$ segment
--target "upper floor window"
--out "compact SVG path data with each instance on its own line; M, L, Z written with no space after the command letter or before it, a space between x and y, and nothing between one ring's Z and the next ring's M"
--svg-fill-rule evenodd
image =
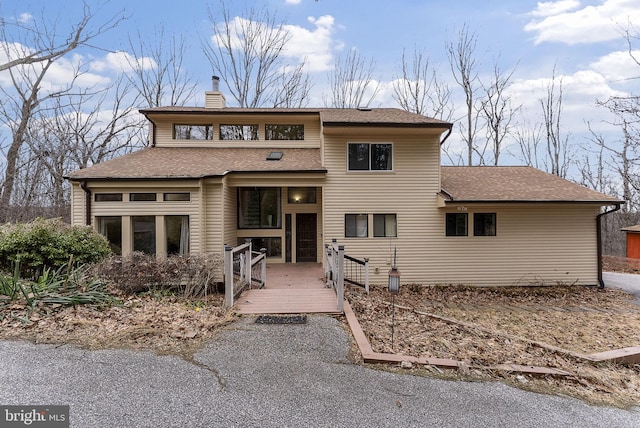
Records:
M174 124L173 138L177 140L213 140L213 125L203 125L181 124Z
M265 140L304 140L304 125L292 125L270 124L265 124Z
M242 140L246 141L251 140L258 140L258 125L220 125L220 140Z
M388 171L392 170L392 144L354 143L348 143L348 169L351 171Z

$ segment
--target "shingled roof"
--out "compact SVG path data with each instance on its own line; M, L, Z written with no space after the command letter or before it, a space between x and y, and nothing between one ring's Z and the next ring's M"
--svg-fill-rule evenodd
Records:
M141 113L147 116L168 114L209 115L219 116L244 114L242 115L318 115L324 126L391 126L438 128L447 129L451 127L451 123L395 108L363 108L359 109L321 108L231 108L227 107L218 109L199 107L155 107L157 108L140 109Z
M609 205L619 204L625 202L618 199L587 188L583 186L528 166L476 166L468 167L442 166L441 171L442 190L446 193L449 201L470 203L485 202L576 202Z
M254 148L194 148L184 147L174 148L155 147L145 149L71 173L68 178L72 180L99 179L167 179L202 178L220 176L235 172L318 172L325 173L326 169L322 167L319 149L297 148L292 149ZM279 151L283 153L281 160L267 160L267 156L274 151Z

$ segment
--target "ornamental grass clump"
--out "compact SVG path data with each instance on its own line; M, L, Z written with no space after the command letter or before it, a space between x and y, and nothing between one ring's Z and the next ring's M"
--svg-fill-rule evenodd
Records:
M34 281L21 279L19 263L16 263L12 275L0 274L0 293L1 299L0 304L10 304L15 307L20 306L31 309L44 305L67 306L73 306L87 304L102 306L115 303L116 299L108 292L106 282L91 277L89 266L74 267L71 263L54 271L49 268L45 268L42 274Z

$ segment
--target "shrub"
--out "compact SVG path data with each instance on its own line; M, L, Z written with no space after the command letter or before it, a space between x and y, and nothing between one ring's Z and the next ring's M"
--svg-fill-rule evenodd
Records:
M222 260L220 256L210 255L171 256L166 258L159 258L139 252L135 252L126 257L115 256L107 259L95 266L95 274L108 282L116 288L128 294L154 290L167 290L184 295L186 297L202 297L217 291L215 281L222 278Z
M36 278L47 268L56 270L68 264L72 260L75 264L93 263L98 262L108 256L111 252L108 241L89 226L71 226L58 219L45 220L40 218L28 223L6 224L0 227L0 270L9 270L14 263L20 263L22 276Z

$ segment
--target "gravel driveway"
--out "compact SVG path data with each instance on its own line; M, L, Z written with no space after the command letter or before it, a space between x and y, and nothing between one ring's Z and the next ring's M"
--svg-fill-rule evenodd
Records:
M640 427L640 409L629 411L588 405L575 399L530 393L498 383L447 381L386 372L354 365L347 360L349 336L338 321L330 317L312 315L306 325L266 325L253 323L253 318L241 318L196 354L193 363L175 356L160 356L147 352L120 350L87 351L71 346L36 345L24 342L0 341L0 405L69 404L71 411L71 427L300 427L475 427L480 426L503 427Z

